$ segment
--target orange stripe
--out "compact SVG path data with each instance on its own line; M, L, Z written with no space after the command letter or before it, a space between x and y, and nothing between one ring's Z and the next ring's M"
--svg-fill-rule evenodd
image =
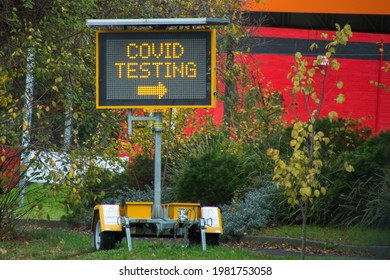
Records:
M247 11L268 12L302 13L343 14L362 14L367 15L367 14L390 15L390 0L377 0L373 1L361 0L328 0L324 1L302 0L298 0L294 1L290 0L244 0L248 4L244 4L242 9Z

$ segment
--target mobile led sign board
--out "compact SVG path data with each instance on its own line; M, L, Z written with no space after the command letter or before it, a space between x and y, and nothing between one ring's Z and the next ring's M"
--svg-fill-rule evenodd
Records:
M96 107L109 109L124 108L209 108L215 107L216 79L215 75L216 53L216 31L208 30L194 30L172 31L168 30L132 31L97 31L96 80Z

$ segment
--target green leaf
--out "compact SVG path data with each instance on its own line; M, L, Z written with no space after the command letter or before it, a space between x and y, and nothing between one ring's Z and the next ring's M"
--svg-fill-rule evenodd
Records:
M331 62L331 66L333 70L338 71L340 67L340 63L336 60L334 58Z
M312 43L310 47L309 46L310 51L314 51L314 50L318 49L318 45L315 41L314 43Z
M336 85L338 89L341 89L343 87L343 83L344 82L340 81L339 82L338 81Z

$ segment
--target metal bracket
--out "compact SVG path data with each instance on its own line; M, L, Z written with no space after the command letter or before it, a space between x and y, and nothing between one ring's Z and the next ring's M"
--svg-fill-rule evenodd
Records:
M157 119L158 120L156 116L133 116L132 111L133 110L128 110L128 135L131 136L132 136L133 132L133 128L132 123L134 121L154 121L155 123L154 127L155 126L156 126ZM162 128L162 123L161 126Z

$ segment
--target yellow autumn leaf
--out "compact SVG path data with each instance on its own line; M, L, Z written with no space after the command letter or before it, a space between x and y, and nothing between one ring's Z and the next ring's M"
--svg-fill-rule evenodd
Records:
M297 142L294 138L293 140L290 141L290 146L292 147L296 146Z
M270 148L268 148L266 152L267 157L268 156L272 156L274 151L274 149Z
M337 112L333 111L332 111L328 113L328 116L331 121L337 118L338 116Z
M340 104L344 102L345 100L345 96L344 95L340 93L335 100L336 100L336 103Z
M350 173L354 172L355 171L354 167L347 162L345 162L344 165L345 170Z
M299 193L300 191L301 196L306 197L307 197L311 196L312 192L312 191L311 187L302 187L304 188L300 188Z
M28 128L28 121L26 120L24 120L23 125L23 131L26 131Z
M324 137L323 140L325 145L329 145L327 144L331 141L330 140L328 137Z

